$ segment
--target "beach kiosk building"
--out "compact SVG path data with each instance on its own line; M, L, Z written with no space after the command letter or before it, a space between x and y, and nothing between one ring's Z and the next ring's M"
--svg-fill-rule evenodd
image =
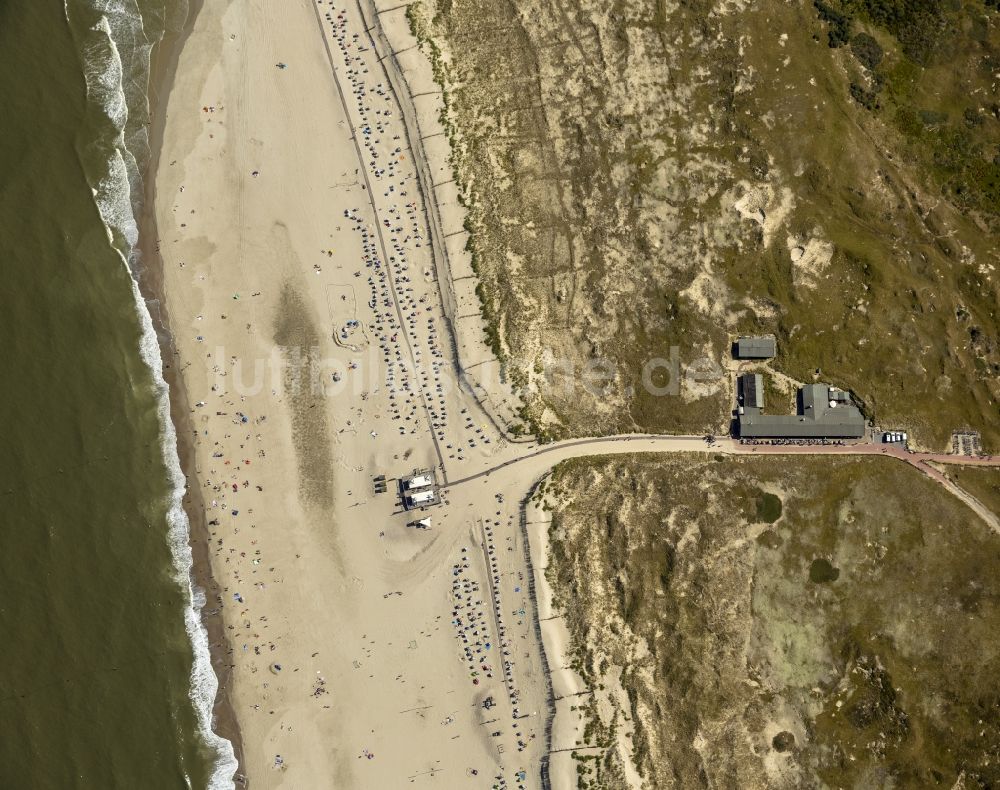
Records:
M410 475L402 477L399 482L401 499L405 509L409 510L439 504L440 500L435 473L431 468L423 470L416 470Z

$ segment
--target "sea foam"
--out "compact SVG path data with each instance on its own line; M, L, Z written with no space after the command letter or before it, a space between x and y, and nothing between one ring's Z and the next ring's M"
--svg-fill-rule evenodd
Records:
M137 46L145 46L145 68L148 73L148 47L142 27L142 20L135 5L121 0L99 0L93 4L103 14L81 45L88 100L101 109L117 133L103 174L91 188L110 241L128 271L141 330L140 355L151 372L161 429L161 448L170 483L167 517L168 539L177 582L185 594L184 621L194 651L189 693L198 721L200 738L216 756L209 784L211 790L234 787L234 775L238 768L232 744L212 730L212 715L219 682L212 668L207 631L200 616L205 594L194 582L192 574L193 559L190 543L190 525L182 503L186 488L186 481L179 462L176 431L170 416L169 388L163 377L160 348L152 318L135 276L134 266L137 256L138 229L132 187L140 188L141 182L137 162L125 143L125 131L129 115L129 104L125 92L125 73L117 41L130 41L134 58Z

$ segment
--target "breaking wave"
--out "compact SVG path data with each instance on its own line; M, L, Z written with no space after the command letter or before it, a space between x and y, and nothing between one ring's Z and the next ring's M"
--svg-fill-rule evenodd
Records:
M234 787L233 777L238 768L232 744L212 730L212 716L219 682L212 668L207 632L199 613L204 603L204 593L194 582L192 574L193 559L190 543L190 525L182 503L186 485L178 455L176 431L170 416L169 388L163 378L160 348L151 314L137 284L138 242L137 214L142 198L142 168L148 161L148 140L144 121L129 128L130 107L145 115L151 42L143 28L143 20L134 0L91 0L81 14L97 15L97 21L81 30L74 26L76 12L66 0L66 13L81 53L89 105L100 126L106 126L107 134L98 134L81 154L85 162L101 162L102 173L94 173L85 165L93 194L110 242L129 272L135 304L141 328L140 356L151 372L161 429L161 447L170 485L167 519L169 544L177 582L185 593L184 621L194 654L189 694L197 716L200 738L215 755L209 786L211 790ZM123 65L121 50L129 53L129 65Z

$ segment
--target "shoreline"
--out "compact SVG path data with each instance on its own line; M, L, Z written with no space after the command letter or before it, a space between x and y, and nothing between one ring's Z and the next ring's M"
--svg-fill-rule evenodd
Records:
M232 668L227 656L231 651L220 609L213 616L206 613L221 594L221 587L213 575L209 555L209 536L200 488L189 484L195 476L196 458L191 437L193 426L188 417L190 413L188 398L173 361L178 357L165 297L162 258L158 250L159 238L155 213L156 187L155 177L163 147L167 100L174 83L180 54L202 9L204 0L192 0L180 31L167 31L151 51L147 98L149 109L149 158L142 173L143 199L140 215L136 218L139 231L137 246L142 264L138 279L139 288L150 312L163 360L162 375L170 390L170 418L175 428L178 458L186 483L183 505L189 523L189 541L193 562L191 574L195 587L203 592L205 600L198 612L201 625L206 629L212 670L219 682L212 712L213 732L231 743L238 763L238 771L234 781L247 788L243 741L231 694Z
M485 765L523 780L523 765L541 765L542 787L553 787L553 743L574 740L581 727L561 699L585 691L566 661L571 649L564 619L553 617L553 593L545 577L550 537L531 498L561 453L616 440L615 452L633 452L626 437L585 439L538 449L511 448L488 392L477 396L475 384L438 395L430 391L439 374L408 392L423 402L392 417L415 426L387 426L396 388L389 355L403 344L416 374L420 343L433 359L446 348L460 384L468 383L453 307L454 277L445 252L442 278L440 208L428 162L408 71L400 63L374 0L356 0L343 24L313 4L341 108L314 101L320 70L310 49L302 10L290 6L287 38L254 16L226 1L192 0L182 23L154 46L149 62L149 157L143 168L137 279L155 330L184 487L181 497L192 561L188 579L205 597L184 612L204 628L217 690L211 702L211 733L231 743L237 768L228 783L297 786L320 775L339 786L392 786L463 765L472 777ZM289 388L256 387L256 362L270 352L315 344L346 365L359 351L336 335L348 318L367 327L390 326L381 338L387 374L362 383L340 400L301 402ZM443 506L421 531L371 481L417 474L419 465L441 470ZM369 266L376 237L388 279L364 310L361 259ZM366 159L362 145L374 156L389 154L389 180L357 179ZM228 32L231 51L200 55L190 71L184 55L201 51L204 22L211 42ZM474 626L485 631L486 660L452 648ZM575 777L571 749L560 749L555 772L561 787ZM415 187L418 194L399 211L391 190ZM510 713L513 733L491 732L482 727ZM440 465L414 436L423 420ZM442 342L422 323L425 314L446 326ZM449 463L451 441L476 449ZM401 132L375 153L371 127L380 135ZM300 133L281 121L285 110L305 122ZM190 98L200 98L200 123L170 124L198 112ZM384 100L392 111L372 118L368 104ZM177 175L159 178L179 149ZM245 361L254 363L254 385L245 388ZM435 247L428 269L419 265L428 242ZM329 436L317 450L301 434ZM455 420L446 430L429 403ZM364 31L372 47L344 42ZM205 666L200 631L196 665ZM487 590L493 607L474 597Z

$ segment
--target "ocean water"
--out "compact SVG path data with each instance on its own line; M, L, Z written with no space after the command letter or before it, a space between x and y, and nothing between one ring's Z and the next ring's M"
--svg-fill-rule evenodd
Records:
M0 675L0 788L230 788L235 767L231 745L211 732L211 711L217 684L208 660L207 640L197 615L200 592L191 586L187 520L180 506L183 487L154 327L132 274L143 264L134 247L142 172L149 158L147 94L150 49L166 29L178 29L188 11L180 0L34 0L0 4L0 108L5 116L0 141L0 364L0 628L4 653Z

